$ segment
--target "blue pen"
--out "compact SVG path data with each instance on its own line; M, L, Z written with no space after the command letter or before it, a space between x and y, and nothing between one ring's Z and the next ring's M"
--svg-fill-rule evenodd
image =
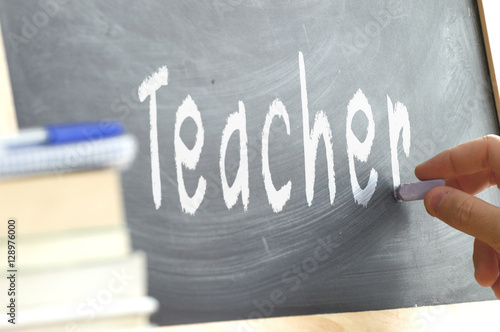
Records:
M119 135L124 132L124 126L120 122L114 121L101 121L99 122L88 122L50 125L40 128L33 128L20 130L18 134L13 135L0 138L0 148L6 148L6 149L23 147L46 144L51 145L100 139Z

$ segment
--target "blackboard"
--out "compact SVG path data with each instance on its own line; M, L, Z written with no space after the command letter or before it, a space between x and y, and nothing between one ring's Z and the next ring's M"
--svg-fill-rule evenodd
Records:
M132 167L123 174L127 218L135 247L148 253L149 293L160 301L161 309L153 318L159 325L291 315L384 309L494 299L492 292L475 284L471 259L472 239L428 216L421 202L397 203L392 194L399 173L401 182L414 182L413 168L439 151L486 134L499 132L475 1L325 1L252 1L230 0L190 1L0 1L0 15L20 127L49 123L112 118L122 120L140 142L140 153ZM150 105L156 105L159 157L157 164L151 154ZM497 205L500 201L496 191L488 191L480 196Z

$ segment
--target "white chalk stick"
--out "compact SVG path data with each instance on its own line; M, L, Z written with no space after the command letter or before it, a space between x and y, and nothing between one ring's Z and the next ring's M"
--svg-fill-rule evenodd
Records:
M427 192L432 188L445 185L445 179L434 179L436 180L431 180L412 183L401 184L398 188L395 193L396 199L404 201L409 201L420 200L424 199Z

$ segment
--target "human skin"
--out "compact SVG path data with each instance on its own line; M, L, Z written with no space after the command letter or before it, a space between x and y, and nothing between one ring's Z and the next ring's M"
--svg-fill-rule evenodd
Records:
M500 258L500 208L484 201L474 196L476 194L495 185L499 188L500 180L500 136L488 135L457 146L440 153L416 167L415 174L421 181L441 178L445 179L445 185L431 189L426 195L424 200L425 208L430 215L438 218L456 229L475 237L473 259L476 280L482 287L491 287L498 299L500 299L500 272L499 268Z

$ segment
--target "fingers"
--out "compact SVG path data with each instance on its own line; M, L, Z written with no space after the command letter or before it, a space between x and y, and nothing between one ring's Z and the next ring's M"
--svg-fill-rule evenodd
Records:
M477 194L488 188L497 184L495 176L496 176L490 169L486 169L477 173L448 178L446 180L446 186L452 187L473 195Z
M494 292L496 297L500 300L500 277L492 287L491 287Z
M492 135L473 140L442 152L425 162L417 166L415 170L415 174L420 180L424 180L455 177L464 175L477 173L486 169L490 169L494 174L500 174L500 137Z
M426 208L429 214L440 219L451 226L459 230L477 238L484 242L494 249L496 252L500 252L500 208L483 201L471 195L450 187L437 187L430 190L425 197L424 202Z
M489 135L460 145L442 152L415 168L415 175L421 180L426 180L442 178L446 180L446 187L438 187L429 191L423 201L429 214L440 219L456 229L475 237L473 260L475 269L475 277L480 286L491 287L498 299L500 299L500 208L492 205L472 196L494 185L500 185L500 137Z
M498 279L499 275L499 265L498 256L496 252L488 245L482 241L476 238L474 244L474 248L473 259L475 271L475 279L481 286L486 287L490 287L494 285Z

